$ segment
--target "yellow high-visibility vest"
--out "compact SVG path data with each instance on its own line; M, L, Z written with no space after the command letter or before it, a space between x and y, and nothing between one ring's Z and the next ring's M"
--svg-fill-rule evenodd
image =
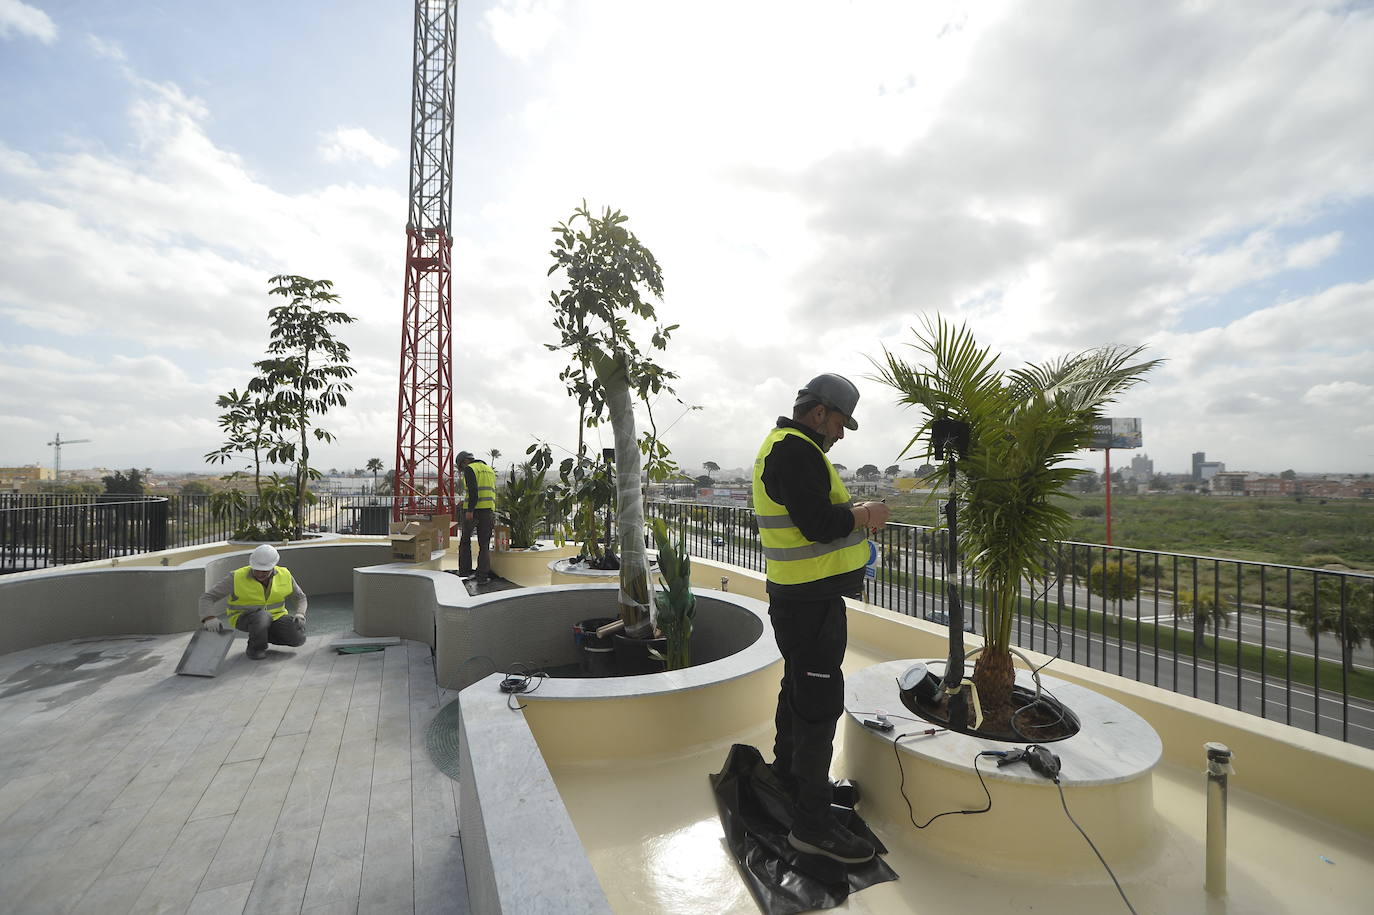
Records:
M830 485L829 497L831 504L852 505L850 497L833 465L814 440L797 430L777 427L766 437L755 461L753 475L753 500L766 566L767 580L779 584L801 584L856 570L865 566L869 558L866 529L858 526L844 538L824 543L808 540L796 526L784 506L769 497L762 480L764 463L776 444L788 436L794 436L807 442L819 452L829 473Z
M496 482L495 471L485 462L478 460L472 460L468 466L473 470L476 482L476 498L475 509L495 509L495 488Z
M270 590L264 588L263 584L251 576L252 567L246 566L238 569L233 573L233 590L227 601L227 614L229 626L233 627L241 613L259 609L267 610L274 621L287 615L286 600L294 591L293 579L288 569L277 565L270 581Z

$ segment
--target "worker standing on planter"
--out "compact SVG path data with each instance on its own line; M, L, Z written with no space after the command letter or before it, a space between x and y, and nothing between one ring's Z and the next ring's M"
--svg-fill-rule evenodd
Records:
M784 669L775 717L774 773L795 799L795 818L787 841L797 850L855 864L872 859L874 846L842 825L831 813L830 768L835 730L844 707L842 664L847 644L845 596L859 597L869 556L868 531L883 527L891 513L882 501L853 504L826 452L849 431L859 429L853 415L859 398L858 389L845 377L828 373L817 376L798 392L790 418L781 416L761 446L753 469L753 499L766 565L769 614Z
M463 516L459 549L459 575L464 578L473 576L472 552L470 540L475 530L478 541L478 553L475 579L478 584L486 583L491 577L490 546L494 525L495 493L495 469L466 450L457 454L457 464L463 475L466 500Z
M287 568L278 565L279 553L271 544L261 544L252 551L248 565L227 574L201 596L199 604L203 629L214 632L232 628L248 633L247 657L253 660L266 658L268 643L296 648L306 643L305 620L308 598ZM226 601L227 627L215 612L215 605L221 600Z

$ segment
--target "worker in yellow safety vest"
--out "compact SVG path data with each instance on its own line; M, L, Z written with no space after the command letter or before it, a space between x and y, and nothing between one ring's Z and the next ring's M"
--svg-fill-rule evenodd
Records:
M859 424L853 419L860 392L846 377L828 373L817 376L798 392L791 417L780 417L763 442L753 467L753 501L766 567L770 619L784 667L775 716L773 777L796 807L788 841L795 849L849 863L863 863L875 855L873 844L850 831L832 815L829 774L836 726L844 706L842 665L847 644L845 596L859 596L869 558L868 530L882 528L891 514L883 501L854 504L826 452Z
M202 629L221 633L230 627L248 633L247 657L254 660L266 658L268 644L299 647L306 642L305 623L308 601L306 594L289 570L279 564L279 552L269 544L260 544L250 555L249 564L224 576L202 595L199 603ZM214 611L220 600L225 602L227 625Z
M494 525L496 480L494 468L467 451L457 454L457 464L464 478L465 499L459 548L459 577L475 577L476 583L485 584L491 577L490 546ZM475 531L478 542L478 553L475 574L473 569L471 539Z

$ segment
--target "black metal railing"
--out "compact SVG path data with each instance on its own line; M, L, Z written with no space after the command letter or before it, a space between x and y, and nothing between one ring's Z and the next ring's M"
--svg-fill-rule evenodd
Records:
M211 511L208 494L178 494L163 497L95 494L0 494L0 574L110 558L228 540L239 524L234 518L218 517ZM391 496L324 494L315 504L306 506L303 521L307 531L385 534L391 515ZM252 505L256 497L249 495L247 504Z
M1090 667L1366 746L1374 746L1374 575L1073 542L1046 544L1044 577L1024 584L1008 623L1009 644L1057 656ZM943 624L947 623L944 596L945 531L928 527L893 523L873 535L880 557L864 592L867 601L891 610ZM764 562L751 509L730 506L653 502L647 509L686 539L692 554L763 572ZM987 624L985 590L961 568L960 589L969 631L984 632Z
M135 496L63 495L52 498L22 494L2 494L0 498L0 571L13 572L168 549L168 499Z

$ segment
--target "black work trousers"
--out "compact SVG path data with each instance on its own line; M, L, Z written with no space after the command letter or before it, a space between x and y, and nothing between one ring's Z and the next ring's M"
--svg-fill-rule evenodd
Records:
M780 773L790 773L797 786L797 816L815 822L828 816L831 798L829 775L835 729L844 705L844 682L841 668L847 644L847 621L843 597L816 600L770 600L769 615L784 668L775 716L774 768Z
M299 623L290 614L274 620L268 611L259 609L245 612L239 615L236 621L235 628L248 634L248 651L266 650L268 643L291 647L299 647L305 643L306 637L303 620Z
M461 529L459 549L459 572L465 575L473 572L471 538L475 530L478 542L478 551L476 573L479 578L490 577L490 547L494 526L494 511L490 509L477 509L472 512L473 518L468 520L465 513Z

